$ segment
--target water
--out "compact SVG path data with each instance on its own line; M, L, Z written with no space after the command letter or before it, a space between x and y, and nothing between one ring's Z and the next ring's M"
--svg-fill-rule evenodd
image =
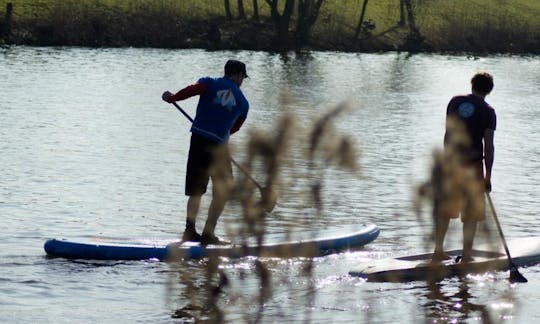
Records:
M9 47L0 49L0 169L0 212L2 216L0 264L0 323L88 323L181 322L174 312L208 298L204 292L206 262L189 261L173 264L150 262L78 262L46 258L42 246L47 238L93 236L177 238L184 222L183 184L190 123L171 106L159 100L163 90L175 91L205 75L221 75L224 61L232 56L247 62L249 77L242 86L253 108L243 130L232 138L235 159L242 160L250 130L275 130L285 110L298 116L296 139L290 148L278 205L266 223L270 233L319 229L358 223L376 223L382 231L378 239L361 250L310 260L302 259L261 260L270 273L271 291L259 309L260 287L254 259L222 260L222 269L231 282L217 302L226 322L434 322L480 322L484 313L494 322L524 323L540 321L540 266L520 269L530 283L510 286L507 273L497 272L463 278L451 278L431 287L422 281L403 284L371 283L346 275L358 262L428 250L429 217L425 214L419 219L412 210L414 187L428 176L432 150L442 144L445 106L452 95L469 91L469 79L476 71L487 70L494 74L496 86L488 100L499 113L492 195L507 239L540 235L538 219L540 175L537 104L540 100L540 62L537 57L473 57L437 55L316 53L283 55L254 52L211 52L196 50L106 49ZM302 155L311 122L344 101L351 108L334 122L334 131L352 136L360 149L361 174L352 174L334 167L320 168L318 176L324 176L324 214L316 216L308 194L310 182ZM229 204L217 227L218 234L225 234L229 224L238 223L239 205ZM459 247L461 240L460 222L452 223L447 240L448 247ZM192 98L180 104L192 115L197 101ZM190 295L186 282L194 282L196 293ZM209 312L197 310L193 312L205 319ZM489 217L486 225L493 229L493 222ZM197 223L203 225L204 212Z

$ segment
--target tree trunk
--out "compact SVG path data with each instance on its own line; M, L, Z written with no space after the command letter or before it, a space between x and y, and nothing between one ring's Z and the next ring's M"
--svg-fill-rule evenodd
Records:
M239 0L237 1L238 5L238 18L241 19L246 19L245 8L244 10L243 0Z
M271 9L271 16L275 26L276 30L276 35L275 42L277 46L284 48L288 48L290 45L289 31L289 27L291 19L295 5L295 0L286 0L283 12L281 15L278 8L279 0L266 0L269 5Z
M224 4L225 8L226 16L228 20L232 20L232 14L230 8L230 1L228 0L224 0Z
M296 42L299 47L308 43L309 38L312 28L316 21L319 15L320 8L325 0L299 0L298 9L298 15L296 33Z
M11 30L13 11L13 5L10 1L6 6L6 10L4 18L4 22L0 25L0 37L4 37L8 38L11 34Z
M408 51L418 51L422 44L424 40L424 38L421 34L415 23L414 15L411 0L403 0L405 7L407 11L407 18L409 30L409 34L407 36L402 47Z
M399 25L402 26L405 24L405 15L404 0L400 0L400 18Z
M407 18L410 31L416 34L419 34L419 31L416 26L415 21L412 5L411 0L403 0L407 11Z
M355 34L354 40L358 39L359 36L361 32L363 23L364 21L365 13L367 8L368 0L364 0L361 11L359 20Z
M260 17L259 18L258 4L258 0L253 0L253 20L258 21L259 21Z

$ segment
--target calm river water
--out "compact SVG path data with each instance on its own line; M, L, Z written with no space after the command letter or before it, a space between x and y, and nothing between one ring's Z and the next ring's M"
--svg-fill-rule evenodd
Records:
M218 297L217 304L225 322L343 322L347 323L480 322L488 317L494 322L517 323L540 323L540 265L521 269L529 284L509 285L507 273L501 272L444 280L433 288L423 282L401 283L371 283L347 274L358 262L430 250L428 206L419 218L412 209L415 186L428 177L433 148L441 148L446 104L452 95L469 92L469 79L476 71L487 70L494 74L496 86L488 101L497 109L496 154L492 195L507 239L539 236L540 148L539 134L540 64L539 57L474 57L438 55L314 53L282 55L257 52L210 52L199 50L108 49L7 47L0 49L0 212L2 216L0 260L0 323L171 323L186 320L178 310L186 310L208 320L207 309L192 307L209 299L205 289L207 262L79 262L47 258L42 247L47 238L101 236L169 239L178 237L184 223L183 181L189 137L189 122L172 107L160 101L163 90L175 91L205 75L220 76L226 59L235 57L247 62L249 77L242 86L253 108L243 130L230 139L237 161L245 157L244 147L251 130L274 131L285 111L297 116L296 141L290 146L291 162L284 166L278 206L266 221L269 233L300 232L307 228L321 230L359 223L375 223L382 229L379 238L361 250L313 259L260 259L269 272L270 291L262 297L255 259L221 260L221 267L231 283ZM330 166L317 174L324 177L323 212L317 216L307 193L311 182L302 156L312 122L343 101L351 107L333 122L335 132L353 137L359 149L360 173L354 174ZM218 225L217 232L225 236L227 225L237 223L240 206L229 203ZM460 247L461 225L455 220L450 229L447 247ZM196 98L180 103L193 115ZM204 200L198 226L202 225L208 200ZM493 229L493 218L487 217L486 226Z

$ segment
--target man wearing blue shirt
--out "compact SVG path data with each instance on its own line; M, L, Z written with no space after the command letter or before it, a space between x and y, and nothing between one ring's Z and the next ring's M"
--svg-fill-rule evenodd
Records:
M239 130L247 117L249 109L249 103L240 89L243 81L247 76L245 63L235 60L228 60L225 65L224 77L216 78L206 77L199 79L197 83L188 86L173 94L168 91L163 92L162 99L167 102L171 103L198 95L200 96L194 120L191 129L191 139L186 173L185 194L189 196L187 205L186 226L182 240L200 242L205 245L223 243L214 234L215 227L227 201L228 185L232 179L232 172L231 163L227 147L229 136ZM195 222L199 209L202 196L206 192L209 179L212 179L213 189L212 199L208 212L208 217L201 236L196 231Z

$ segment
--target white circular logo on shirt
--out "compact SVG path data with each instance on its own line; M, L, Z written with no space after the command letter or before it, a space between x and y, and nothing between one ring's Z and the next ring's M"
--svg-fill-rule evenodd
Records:
M458 112L459 116L463 118L467 118L471 117L474 113L476 108L475 107L472 103L468 102L463 102L465 103L461 103L458 107Z
M227 108L230 112L232 108L233 107L237 105L236 100L233 93L230 89L225 89L227 90L221 90L216 92L216 98L214 99L214 103L219 104L224 107L228 107Z

